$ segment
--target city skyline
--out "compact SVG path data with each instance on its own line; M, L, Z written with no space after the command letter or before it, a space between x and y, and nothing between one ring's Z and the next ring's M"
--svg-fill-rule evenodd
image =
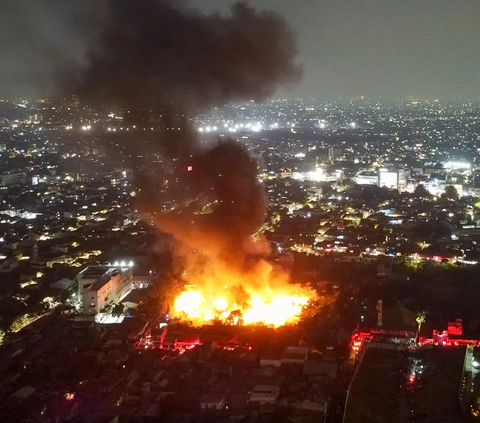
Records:
M262 0L236 3L230 0L83 0L79 2L28 0L6 4L0 15L0 271L0 422L17 423L314 423L354 423L423 421L459 423L480 421L480 147L476 13L479 1L464 1L464 8L442 1L345 0L313 1Z
M295 88L278 93L279 97L328 99L365 97L370 99L395 100L409 97L431 99L438 98L448 100L479 99L474 87L479 86L480 74L476 70L478 66L480 30L475 23L480 11L480 4L474 0L465 0L460 6L451 2L427 0L420 3L409 0L403 2L368 0L360 3L349 0L318 2L302 2L261 0L251 4L259 10L274 10L284 17L296 33L298 38L300 59L304 66L304 78ZM82 62L86 47L106 18L105 8L89 0L76 4L44 0L35 2L28 0L6 5L0 19L0 35L3 42L0 46L0 54L5 58L0 65L0 93L6 97L44 95L57 85L59 72ZM206 13L218 11L226 15L233 1L200 0L191 4Z

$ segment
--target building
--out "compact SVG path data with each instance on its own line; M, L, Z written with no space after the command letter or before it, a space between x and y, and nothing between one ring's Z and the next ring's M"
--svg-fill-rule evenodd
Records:
M333 147L329 147L328 150L328 157L331 162L338 160L341 156L342 154L342 150L341 148Z
M308 359L304 362L303 369L303 374L309 376L320 376L327 379L331 381L335 380L338 372L338 364L334 362L328 361L320 361Z
M24 172L19 172L11 171L9 172L5 172L1 174L0 175L0 186L17 185L21 184L25 184L26 180L26 173Z
M131 291L132 287L132 279L133 265L117 266L101 266L90 266L85 269L76 276L79 298L82 304L82 311L86 314L96 314L105 308L105 306L111 303L117 303Z
M377 172L371 172L363 171L356 176L355 181L358 185L377 185L378 183L378 176Z
M75 282L67 278L62 278L64 279L61 279L56 282L49 284L50 288L62 290L68 290L74 287Z
M386 167L377 168L377 171L364 171L359 173L355 178L355 182L360 185L376 185L380 187L385 187L392 189L404 190L408 173L404 168Z
M43 115L39 114L40 113L36 113L32 115L29 115L29 120L28 118L29 123L38 123L43 121Z
M276 355L266 355L261 357L260 360L260 366L269 366L280 367L282 363L281 356L280 354Z
M378 187L386 187L390 189L396 189L401 190L405 187L406 181L406 173L405 169L401 168L386 167L378 168Z
M15 270L19 267L19 261L15 258L10 258L5 260L0 263L0 273L7 273L11 272Z
M307 359L309 351L309 347L287 347L284 351L282 355L281 360L282 364L298 364L303 365Z
M200 402L200 408L203 409L209 409L222 410L225 408L226 404L226 399L225 395L224 395L220 393L216 394L208 394L203 396Z
M249 392L249 402L257 402L261 404L275 403L279 397L280 391L280 385L276 384L256 384L251 392Z

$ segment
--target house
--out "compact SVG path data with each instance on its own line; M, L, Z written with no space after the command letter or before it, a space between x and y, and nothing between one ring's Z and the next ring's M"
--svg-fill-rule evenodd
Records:
M189 349L197 345L203 345L199 335L194 333L182 335L183 334L171 334L167 333L162 344L162 347L168 349Z
M63 278L56 282L50 284L50 288L62 290L68 290L73 287L75 283L71 280L67 278Z
M257 384L249 394L249 398L250 402L257 402L260 404L275 403L279 396L280 392L280 384L268 384L270 385Z
M321 376L330 378L335 379L337 375L338 369L338 364L334 362L328 361L321 361L313 360L309 359L304 362L303 369L303 374L310 376Z
M149 292L147 289L132 289L128 295L121 300L121 304L123 305L125 310L133 309L137 308L139 304L143 301Z
M18 398L24 400L31 396L32 394L36 392L36 389L30 386L25 386L19 389L14 393L12 395L13 398Z
M307 359L309 351L309 347L287 347L284 351L282 355L281 360L282 364L299 364L303 365Z
M204 342L200 349L198 360L199 363L206 363L211 357L215 350L217 346L216 342L214 341L207 341L209 342Z
M224 409L226 404L226 400L225 395L221 394L207 394L202 397L200 401L200 408L203 409L211 409L220 410Z
M260 366L269 366L280 367L282 363L282 360L281 355L265 355L260 358Z
M313 412L325 413L327 408L327 401L323 398L319 396L316 396L312 399L306 399L301 402L292 404L292 407L298 410L301 410Z
M0 264L0 273L8 273L12 271L13 271L19 267L19 261L13 258L5 260Z
M233 367L230 365L223 363L217 363L212 365L212 374L215 374L219 376L231 378L233 373Z

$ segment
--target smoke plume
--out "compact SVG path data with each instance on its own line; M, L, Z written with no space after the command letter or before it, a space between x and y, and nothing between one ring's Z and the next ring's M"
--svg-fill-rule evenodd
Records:
M220 140L211 148L201 148L195 131L190 127L189 119L196 114L233 101L264 100L273 95L277 89L295 83L301 74L301 68L297 62L297 49L295 37L286 22L276 13L255 10L244 2L234 4L229 15L205 14L174 1L134 0L110 0L107 24L87 54L87 63L77 84L78 95L83 101L93 104L106 104L128 109L132 118L140 122L152 115L161 116L165 128L174 130L159 131L147 138L140 132L142 150L145 143L157 145L166 159L192 155L193 170L188 181L193 196L206 193L211 201L212 213L200 215L177 210L168 214L162 214L156 223L160 229L172 233L182 246L202 252L206 260L220 260L225 263L243 263L255 247L250 237L263 223L265 211L264 193L257 177L257 163L243 146L232 140ZM152 208L156 206L144 201L143 207ZM150 187L143 185L142 190L148 194Z
M278 15L272 12L258 12L245 3L238 3L232 7L231 16L206 15L191 9L177 7L173 1L137 0L110 0L110 17L106 27L97 41L87 54L88 65L82 76L79 88L84 98L144 110L155 106L181 113L221 106L230 101L247 100L264 100L273 94L278 87L290 84L300 75L300 69L296 62L297 49L295 39L285 21Z

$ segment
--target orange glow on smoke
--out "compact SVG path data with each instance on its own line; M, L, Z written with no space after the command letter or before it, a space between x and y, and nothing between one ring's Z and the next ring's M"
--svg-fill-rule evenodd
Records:
M175 299L173 308L172 317L193 322L195 324L203 324L217 320L234 325L241 324L253 324L260 323L274 327L297 322L304 307L313 296L313 292L298 285L290 284L287 275L283 272L274 271L273 267L265 261L261 261L246 273L236 272L223 268L218 264L199 275L186 276L189 280L189 286Z

